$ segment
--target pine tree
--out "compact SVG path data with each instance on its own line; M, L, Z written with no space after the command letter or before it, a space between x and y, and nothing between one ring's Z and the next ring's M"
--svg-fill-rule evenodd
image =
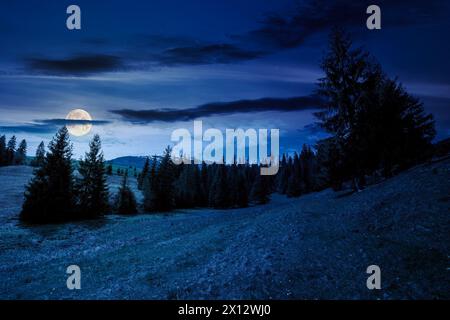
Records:
M6 165L7 160L6 157L6 138L3 134L1 137L0 135L0 166Z
M148 174L143 180L144 210L149 212L156 211L156 188L157 184L156 167L157 163L155 155L152 160L151 166Z
M145 161L143 169L138 178L138 188L139 190L143 190L143 184L144 180L146 177L149 171L150 166L149 159L150 158L146 157L146 161Z
M221 208L221 209L229 207L229 190L227 182L227 170L226 165L222 164L215 165L214 177L212 182L209 197L209 205L214 208Z
M268 203L270 199L270 186L268 182L268 177L266 176L260 175L258 174L255 179L252 187L251 196L252 201L260 205Z
M286 194L289 197L299 197L304 191L304 184L302 172L302 166L299 155L295 151L293 159L289 161L290 167L290 171L289 169L290 174L288 180Z
M85 158L79 162L79 166L78 170L82 178L77 181L78 205L78 209L81 215L88 218L93 218L101 216L105 214L109 208L108 201L108 188L106 180L106 173L103 153L101 151L101 141L99 135L96 134L89 144L90 150L85 154Z
M127 170L123 177L121 186L115 198L114 209L116 213L121 214L133 214L137 213L137 204L134 193L133 193L128 184L128 175Z
M144 206L147 211L168 211L172 210L175 204L174 183L176 178L174 165L171 159L171 148L167 147L157 169L153 178L147 179L148 181L144 180ZM156 158L154 158L154 163L156 163Z
M17 165L21 165L25 164L26 160L27 144L25 139L23 139L20 143L15 153L14 162Z
M72 147L69 140L69 134L67 128L63 127L58 132L50 143L48 152L43 166L37 169L33 178L26 188L24 201L20 217L25 221L38 223L53 222L63 222L75 218L75 201L73 189L73 173L71 161L72 151Z
M175 202L177 207L184 208L190 208L198 206L200 201L201 196L200 183L200 178L197 166L192 164L183 164L181 172L178 178L175 183Z
M45 159L45 146L43 141L41 141L37 148L36 152L35 157L31 163L32 166L37 167L43 166Z
M279 171L276 177L276 190L281 194L286 194L288 185L289 173L289 169L290 169L287 162L287 159L285 154L283 154L281 159Z
M202 189L200 204L202 206L208 206L209 192L209 187L210 175L209 166L204 162L202 162L200 175L201 191Z
M247 207L248 205L248 200L249 202L248 196L249 190L248 185L245 174L245 166L242 165L238 167L240 169L238 173L237 184L237 188L239 191L237 195L236 203L237 207L242 208Z
M315 156L313 152L310 147L304 144L300 155L301 171L302 181L303 181L305 190L303 191L306 193L313 191L315 185L314 180L314 166Z
M160 164L158 168L157 176L156 191L156 207L157 211L169 211L173 209L174 205L174 182L175 178L174 173L174 165L171 158L171 149L169 146L165 149L163 157Z
M16 137L13 135L8 142L6 149L6 163L7 165L11 165L14 164L14 158L16 150Z

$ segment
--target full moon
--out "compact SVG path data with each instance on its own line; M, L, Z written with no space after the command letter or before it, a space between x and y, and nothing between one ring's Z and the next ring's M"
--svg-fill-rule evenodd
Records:
M75 136L81 136L85 135L89 133L92 127L92 123L83 123L79 124L73 124L67 125L67 130L68 128L69 133ZM92 118L88 112L82 109L74 109L67 114L66 119L67 120L81 120L92 121Z

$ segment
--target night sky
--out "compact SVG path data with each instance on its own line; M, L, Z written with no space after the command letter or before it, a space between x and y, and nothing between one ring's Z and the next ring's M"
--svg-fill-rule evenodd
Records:
M328 32L335 26L341 26L351 33L357 45L361 45L375 56L389 76L398 78L411 93L421 98L427 111L434 114L438 133L437 139L450 137L450 62L450 5L445 0L411 1L334 1L242 0L56 1L0 0L0 133L27 139L31 156L40 140L48 142L71 109L81 108L87 110L95 120L92 131L84 137L72 137L75 157L82 156L94 132L101 135L106 159L120 156L160 154L165 146L170 143L170 134L174 128L192 129L194 119L203 120L204 127L229 128L280 128L281 152L298 150L303 143L311 144L325 135L314 126L314 112L318 106L312 95L322 74L319 65L327 46ZM366 27L366 9L369 4L378 4L382 11L382 30L369 31ZM67 30L66 25L66 7L75 3L81 7L82 30Z

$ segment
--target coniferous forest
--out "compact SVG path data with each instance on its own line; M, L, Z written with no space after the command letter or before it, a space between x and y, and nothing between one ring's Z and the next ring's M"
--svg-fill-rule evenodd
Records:
M0 242L0 300L175 300L165 312L183 318L245 317L278 318L280 299L297 314L302 312L291 302L309 300L450 300L450 191L450 45L445 40L450 30L450 2L442 0L418 1L283 0L261 1L218 0L86 1L71 3L16 0L6 2L0 13Z
M354 47L348 35L340 30L336 30L330 35L329 50L321 64L325 77L319 79L317 93L323 104L323 109L315 114L319 126L330 135L313 146L303 145L297 153L281 155L279 172L274 176L260 176L260 164L187 164L175 165L171 158L171 148L167 147L162 156L147 158L142 170L137 176L137 187L143 194L143 201L139 204L128 184L128 170L116 172L124 178L117 194L110 197L105 176L113 174L111 165L107 166L104 160L99 136L95 135L89 145L90 149L76 166L72 160L72 147L67 129L62 127L50 142L47 153L42 141L31 164L36 167L34 177L27 187L21 217L25 221L44 223L101 217L110 212L129 214L140 212L166 212L181 208L240 208L268 203L272 193L277 192L291 198L330 187L339 191L346 183L354 191L359 191L372 181L391 177L396 173L433 156L434 121L432 115L425 113L421 102L409 94L396 79L390 79L371 55L362 49ZM7 142L3 135L0 139L0 161L3 165L24 164L26 157L26 141L22 141L17 148L15 135Z

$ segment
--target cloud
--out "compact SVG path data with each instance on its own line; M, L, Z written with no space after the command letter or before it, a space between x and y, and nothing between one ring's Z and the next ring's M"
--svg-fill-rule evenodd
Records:
M303 97L283 98L265 98L254 100L242 100L230 102L218 102L201 105L197 107L185 109L173 109L167 108L147 110L134 110L130 109L110 110L111 113L121 116L123 120L135 123L148 123L157 121L168 122L193 120L193 119L218 115L242 113L273 111L296 111L320 108L321 103L318 97L314 96L301 96Z
M254 59L264 55L264 52L247 50L242 49L235 45L227 44L211 44L207 45L200 45L174 48L166 50L161 53L154 56L155 60L161 65L187 65L210 64L225 64Z
M111 121L99 120L82 120L60 119L45 119L41 120L36 120L33 122L14 125L8 125L0 126L0 131L11 132L19 132L39 134L52 134L56 132L59 128L65 125L80 125L85 124L102 125L109 124Z
M19 132L29 133L40 134L47 134L56 132L57 128L57 126L44 124L28 123L24 123L26 124L10 125L4 126L0 126L0 131L7 132L14 132L12 133Z
M261 23L261 27L242 35L236 35L231 38L244 42L248 42L275 50L294 48L303 44L305 40L312 36L338 26L363 32L367 31L365 23L367 7L374 1L357 1L339 0L333 1L315 0L301 2L290 14L284 15L276 13L267 14ZM432 0L428 1L410 0L398 0L394 1L380 0L376 3L382 10L383 25L391 27L420 24L436 21L442 14L443 9L447 4L445 0Z
M36 122L44 124L62 126L67 125L88 124L99 125L103 125L111 123L111 121L103 120L86 120L66 119L46 119L42 120L36 120Z
M26 67L33 72L54 75L67 75L78 76L111 71L115 71L123 68L124 66L122 61L119 57L108 55L96 54L98 55L80 55L65 59L54 59L32 58L26 60Z

